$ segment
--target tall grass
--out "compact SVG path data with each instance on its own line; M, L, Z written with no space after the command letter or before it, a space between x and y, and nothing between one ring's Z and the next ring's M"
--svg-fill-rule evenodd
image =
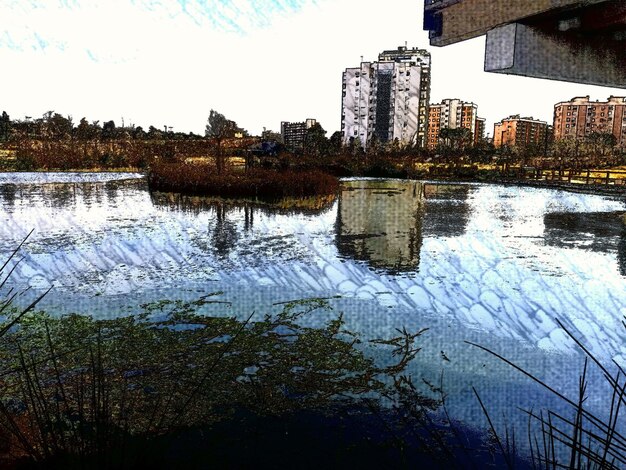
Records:
M533 469L555 469L559 468L580 469L615 469L626 468L626 439L622 407L626 402L626 372L614 361L612 373L558 318L556 322L581 349L586 354L582 372L579 378L577 396L569 397L558 391L552 386L498 353L475 343L467 343L492 355L521 373L555 396L570 409L570 416L551 410L523 410L528 416L528 426L527 435L530 452L530 459ZM588 409L585 404L590 397L587 378L590 362L600 370L612 393L603 415L599 416ZM497 433L491 422L489 412L482 402L478 393L474 390L492 430L493 435L497 437ZM501 447L502 454L508 456L510 452Z
M151 190L162 191L170 191L196 195L218 196L228 198L256 198L268 200L278 200L290 197L297 198L335 194L339 187L339 183L336 177L317 171L281 171L262 169L251 169L245 172L230 172L218 174L213 163L156 163L151 166L148 175L148 183Z

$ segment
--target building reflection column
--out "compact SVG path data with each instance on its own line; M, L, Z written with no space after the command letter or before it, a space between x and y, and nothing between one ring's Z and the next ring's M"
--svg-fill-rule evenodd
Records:
M421 230L424 202L424 183L410 181L361 180L344 182L339 196L336 226L336 244L341 255L350 258L365 261L372 267L392 272L418 271L422 237Z

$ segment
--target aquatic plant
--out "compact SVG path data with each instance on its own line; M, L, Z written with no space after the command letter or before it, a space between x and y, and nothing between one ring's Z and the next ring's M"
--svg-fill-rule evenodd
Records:
M0 427L5 437L5 450L12 459L21 458L35 462L74 462L95 458L114 467L142 458L141 446L128 449L138 438L149 440L190 428L211 425L230 418L240 408L258 415L277 415L349 405L385 391L384 376L398 376L419 349L412 346L418 335L408 335L388 343L397 359L391 366L379 367L358 348L359 338L344 329L341 317L331 319L321 328L303 327L298 321L313 311L328 309L327 303L320 299L286 303L278 314L255 318L254 313L245 320L197 315L195 311L213 300L207 297L190 303L166 301L145 305L143 314L109 320L99 320L76 314L56 318L41 312L28 312L0 340L0 354L2 389L0 403ZM422 403L431 409L438 404L432 399Z
M522 410L528 417L527 437L530 450L529 458L533 468L546 469L566 468L573 469L617 469L626 467L626 435L624 435L624 420L620 414L622 406L626 404L626 371L614 360L615 371L611 372L560 320L556 319L558 325L578 346L585 354L583 369L578 382L578 394L574 397L568 397L552 386L500 354L486 347L470 342L468 344L483 350L521 373L555 396L571 410L571 416L552 410ZM604 415L599 415L586 408L585 404L590 397L587 378L590 362L600 370L612 393ZM503 440L491 421L487 407L482 401L478 392L474 389L475 394L489 424L491 435L499 446L501 454L507 457L507 468L514 468L512 457L515 453L511 447L503 444ZM505 433L505 442L509 443L510 430L506 428Z
M338 178L319 171L283 171L260 169L253 169L246 171L230 172L219 174L212 163L193 162L171 163L158 163L151 165L148 174L148 183L151 191L170 191L196 195L217 196L228 198L247 198L271 200L279 200L290 197L295 198L304 198L319 195L326 195L335 194L339 186Z

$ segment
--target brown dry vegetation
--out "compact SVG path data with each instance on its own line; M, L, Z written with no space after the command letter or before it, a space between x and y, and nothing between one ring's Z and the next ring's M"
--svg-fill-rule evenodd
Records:
M339 185L338 178L315 170L307 171L286 170L282 171L255 168L244 172L230 172L219 175L214 164L193 162L183 163L171 163L155 162L150 168L148 175L148 182L151 190L180 192L188 194L205 195L212 195L230 198L247 198L273 200L279 200L290 197L295 198L304 198L319 195L330 195L337 192Z

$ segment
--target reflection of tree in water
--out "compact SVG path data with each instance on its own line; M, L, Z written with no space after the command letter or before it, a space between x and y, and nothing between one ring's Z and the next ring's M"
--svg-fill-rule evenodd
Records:
M415 271L419 269L420 253L423 236L457 236L464 233L468 217L469 209L466 201L470 186L462 185L430 184L413 181L366 180L344 182L340 195L336 226L336 241L339 253L350 258L365 261L371 266L392 272Z
M227 209L225 203L217 203L215 206L215 220L209 222L209 230L211 233L212 245L215 249L218 255L222 257L227 257L229 253L233 250L239 238L239 235L235 224L227 219Z
M545 214L544 219L544 241L547 245L560 248L577 248L604 253L616 252L617 263L621 274L626 276L626 224L622 221L623 212L600 212L578 213L557 212Z
M626 219L622 224L622 232L617 243L617 264L619 268L619 272L622 276L626 277ZM623 216L626 217L626 215Z
M76 184L46 184L47 188L41 191L49 197L46 198L51 207L58 208L63 208L75 204L76 200ZM48 192L44 190L48 188Z
M422 226L422 235L425 237L454 237L463 235L465 231L469 217L470 210L467 200L471 188L469 185L447 184L436 184L424 183L424 192L426 201Z
M17 190L17 185L9 183L7 184L0 184L0 195L4 201L3 206L8 209L12 209L15 205L16 196Z
M120 189L132 186L136 187L140 184L145 184L140 180L129 180L127 181L115 181L104 183L100 182L68 183L10 184L0 184L0 195L5 203L5 207L13 207L17 197L23 201L41 199L47 207L58 208L64 208L75 206L78 201L82 201L88 206L92 204L102 205L104 194L109 202L113 204L125 194Z
M192 196L179 193L152 191L150 195L152 202L155 206L197 214L208 211L214 211L217 205L224 204L226 212L243 211L249 218L250 229L253 221L253 213L260 213L268 215L278 214L283 215L318 215L327 211L333 206L335 195L313 197L301 199L287 199L273 203L245 200L224 199L212 196Z
M142 179L129 179L127 180L115 180L104 182L104 188L109 202L114 203L126 194L124 190L131 189L147 190L147 183ZM93 184L88 187L96 189L96 195L101 195L102 182L98 184ZM82 185L87 187L88 185Z

